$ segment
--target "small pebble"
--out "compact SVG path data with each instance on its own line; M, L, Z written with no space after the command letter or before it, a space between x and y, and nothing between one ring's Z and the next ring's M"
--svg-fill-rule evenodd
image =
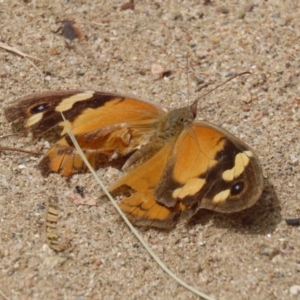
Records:
M290 287L290 294L293 295L300 295L300 285L294 285Z
M253 9L254 8L254 4L250 1L248 3L244 5L243 10L244 8L244 12L251 12Z
M228 8L224 6L220 6L216 8L216 10L218 13L227 14L229 13L229 8Z

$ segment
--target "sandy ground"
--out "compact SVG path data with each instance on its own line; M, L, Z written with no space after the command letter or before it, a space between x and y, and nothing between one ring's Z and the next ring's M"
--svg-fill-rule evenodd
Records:
M251 71L252 75L234 80L200 100L198 119L205 119L226 128L254 148L260 159L266 179L264 192L258 203L249 210L231 215L208 213L200 215L194 225L188 226L182 224L168 232L153 230L140 232L168 267L186 282L217 299L300 299L300 227L287 226L284 219L300 216L300 141L300 91L299 87L300 61L300 4L297 0L241 1L198 1L194 0L172 1L136 1L134 10L119 10L126 1L66 1L58 0L14 1L0 1L0 41L42 60L32 60L41 71L42 75L28 60L0 48L0 98L2 109L22 95L49 90L84 88L110 91L133 95L159 103L169 108L183 106L200 96L209 89L198 91L206 83L211 88L224 81L235 72ZM195 295L181 287L167 276L147 254L106 199L98 199L98 206L76 206L68 200L76 185L84 186L91 196L98 197L101 192L90 175L75 176L68 182L56 174L43 179L36 167L39 159L29 154L5 151L0 153L0 299L197 299ZM59 232L62 237L72 239L73 249L57 254L45 244L43 228L45 207L49 195L58 195L60 202ZM42 139L33 139L29 136L13 136L1 138L1 146L22 148L43 153L49 145ZM68 46L60 33L53 33L61 26L57 22L65 19L76 20L86 37L82 40L75 40ZM150 72L154 63L174 72L169 78L159 79ZM1 137L14 133L0 110ZM98 172L106 184L110 183L115 172L111 169ZM191 63L187 69L187 54Z

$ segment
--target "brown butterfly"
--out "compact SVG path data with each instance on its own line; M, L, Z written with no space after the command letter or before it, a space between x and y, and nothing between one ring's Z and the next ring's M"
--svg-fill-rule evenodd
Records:
M156 104L111 93L77 90L34 94L23 98L4 112L9 122L23 118L25 127L43 133L58 125L62 127L61 138L45 155L39 164L42 174L46 177L51 171L67 176L88 171L66 132L69 126L90 163L95 169L108 166L122 168L127 171L126 175L110 186L109 190L114 194L125 195L120 203L122 209L133 223L140 226L149 226L161 228L172 228L182 211L191 216L201 209L207 209L227 213L239 211L252 206L260 197L263 187L262 171L256 155L248 146L225 130L207 122L194 122L197 111L197 101L191 105L168 112ZM63 113L67 121L63 122L61 113Z

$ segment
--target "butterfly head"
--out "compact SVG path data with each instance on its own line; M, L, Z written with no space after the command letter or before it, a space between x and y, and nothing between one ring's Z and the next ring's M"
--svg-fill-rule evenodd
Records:
M190 107L182 107L184 108L179 108L169 112L165 117L165 119L161 124L159 130L163 134L165 138L170 138L178 136L181 132L193 122L196 116L193 112Z

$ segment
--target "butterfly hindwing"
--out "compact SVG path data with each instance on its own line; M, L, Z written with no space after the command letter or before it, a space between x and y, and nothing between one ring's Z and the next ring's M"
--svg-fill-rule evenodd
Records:
M263 182L261 168L255 155L246 145L226 131L206 122L194 123L181 133L174 142L170 141L162 150L145 163L120 179L110 188L113 190L123 185L131 189L131 194L120 203L121 207L135 224L163 228L172 225L180 212L188 210L195 213L199 209L208 209L228 213L237 211L251 206L255 203L262 191ZM161 218L165 217L165 223Z

